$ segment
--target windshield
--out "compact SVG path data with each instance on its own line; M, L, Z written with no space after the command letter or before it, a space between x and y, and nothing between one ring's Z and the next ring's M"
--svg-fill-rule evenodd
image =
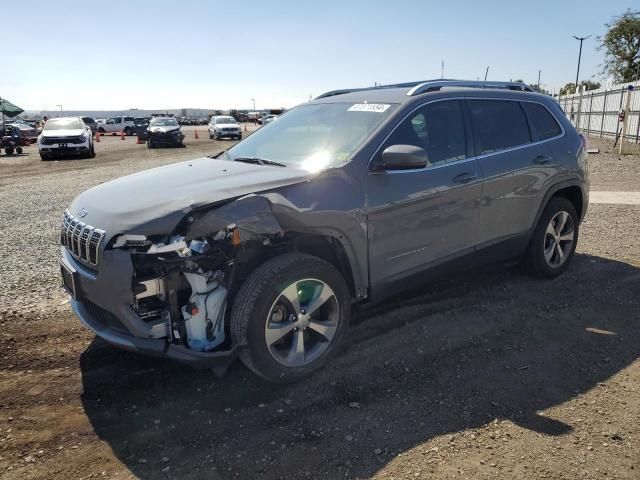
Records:
M234 118L230 117L217 117L215 120L215 124L235 124L236 122L236 120Z
M314 172L327 168L339 166L349 161L353 154L368 137L395 109L396 105L378 104L331 103L333 104L309 104L296 107L278 118L278 122L273 122L257 131L243 141L231 148L223 158L231 159L252 157L282 163L286 165Z
M44 130L54 130L77 129L83 129L85 126L81 119L77 118L58 118L54 119L49 119L45 125Z
M150 125L151 126L178 126L178 121L174 118L165 118L159 117L161 118L155 118L151 120Z

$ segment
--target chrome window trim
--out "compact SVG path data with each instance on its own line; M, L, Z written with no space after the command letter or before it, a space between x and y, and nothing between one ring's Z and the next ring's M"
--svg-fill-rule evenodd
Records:
M504 98L496 97L477 97L464 95L464 96L430 100L422 103L414 108L403 117L385 137L380 143L372 155L369 159L367 166L368 173L373 175L390 174L396 174L422 172L457 164L469 161L482 159L490 156L509 152L537 145L564 137L566 133L564 126L547 106L540 102L533 100ZM451 162L447 162L443 164L416 169L382 171L378 172L371 169L371 165L375 158L379 153L382 147L388 139L399 127L410 116L418 110L432 103L455 100L493 100L534 103L542 106L548 111L559 126L561 130L561 134L550 138L516 146ZM528 122L528 118L523 111Z

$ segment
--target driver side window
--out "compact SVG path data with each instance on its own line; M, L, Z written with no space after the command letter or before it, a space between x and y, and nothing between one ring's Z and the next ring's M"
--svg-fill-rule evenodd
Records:
M431 103L415 111L399 125L385 144L385 148L389 146L399 144L416 146L424 149L428 155L429 166L436 166L466 158L466 140L463 115L461 102L456 100L443 101Z

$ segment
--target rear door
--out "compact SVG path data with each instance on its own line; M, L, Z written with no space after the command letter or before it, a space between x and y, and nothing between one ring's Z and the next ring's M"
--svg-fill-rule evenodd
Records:
M374 156L372 163L376 162L384 149L392 145L413 145L426 149L430 164L424 169L380 172L370 171L367 178L367 207L370 277L372 288L378 288L474 250L482 183L482 177L467 134L469 127L466 121L461 100L453 99L433 102L413 111L396 128Z
M546 181L549 176L547 170L552 161L549 143L538 141L532 134L522 102L508 99L467 99L474 132L476 154L484 179L479 230L479 246L486 246L527 233L532 225L540 203Z

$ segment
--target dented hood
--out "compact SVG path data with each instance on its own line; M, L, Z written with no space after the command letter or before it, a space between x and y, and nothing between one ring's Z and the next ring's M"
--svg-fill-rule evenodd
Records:
M264 166L207 158L201 158L144 171L101 184L82 193L74 200L69 210L72 215L89 225L105 230L108 238L121 233L135 233L149 235L170 233L186 213L197 207L301 182L308 180L311 174L303 170L273 166Z

